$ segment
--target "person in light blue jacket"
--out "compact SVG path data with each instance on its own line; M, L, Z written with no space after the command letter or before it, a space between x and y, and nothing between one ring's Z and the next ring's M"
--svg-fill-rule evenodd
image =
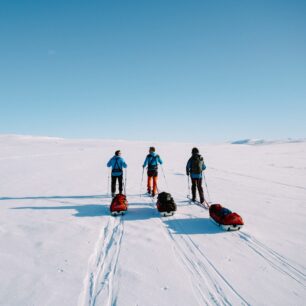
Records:
M122 194L123 188L123 168L127 168L127 164L121 156L121 154L120 150L115 151L115 155L111 158L107 164L107 167L111 167L112 169L111 182L111 189L112 197L114 197L116 192L116 182L118 179L119 187L119 193Z
M199 154L199 152L198 148L193 148L192 151L192 155L190 159L188 161L186 167L186 176L190 175L192 183L192 201L196 201L196 190L197 188L199 193L200 199L201 204L205 201L204 197L204 193L202 185L202 173L206 168L203 157Z
M147 173L148 177L147 184L147 192L153 196L154 197L157 193L157 188L158 168L158 164L162 165L163 161L161 160L160 156L155 153L155 147L150 147L149 150L149 154L147 155L143 165L144 169L147 165ZM153 190L152 187L152 179L153 181Z

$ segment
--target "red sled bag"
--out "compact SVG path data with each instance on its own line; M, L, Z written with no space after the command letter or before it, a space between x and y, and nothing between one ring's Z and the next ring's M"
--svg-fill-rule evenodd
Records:
M128 202L125 195L123 194L117 194L113 199L110 206L110 211L112 215L117 215L122 214L122 215L127 211L128 207Z
M228 231L235 230L239 230L243 227L244 223L242 217L236 213L232 212L228 209L219 204L211 204L209 208L209 213L212 220L218 225L224 229Z

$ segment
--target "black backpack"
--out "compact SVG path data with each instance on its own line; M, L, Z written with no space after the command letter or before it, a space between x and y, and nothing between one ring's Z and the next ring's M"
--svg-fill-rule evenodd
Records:
M190 172L194 174L201 174L203 170L202 169L204 162L204 160L202 156L198 154L197 154L191 158L191 168Z
M176 211L177 207L175 202L170 193L164 192L162 192L158 194L158 196L157 201L159 205L158 206L158 210L161 212L167 212Z

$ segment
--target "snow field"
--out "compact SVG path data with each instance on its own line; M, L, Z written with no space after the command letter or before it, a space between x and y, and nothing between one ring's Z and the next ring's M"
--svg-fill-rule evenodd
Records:
M185 166L193 144L165 143L154 144L141 142L94 140L77 140L16 136L0 136L0 215L0 268L1 274L0 305L221 305L303 305L306 297L305 286L305 259L306 147L306 143L283 143L255 145L237 145L227 144L198 146L207 163L206 178L212 202L217 202L242 215L246 224L241 231L229 233L222 231L209 220L208 211L188 202L186 196L188 192ZM160 217L152 200L139 194L145 192L146 174L141 186L142 164L150 145L155 145L164 162L163 170L159 171L159 188L172 194L178 206L178 212L172 217ZM129 211L124 217L110 217L108 208L110 203L108 178L109 172L105 165L116 149L121 149L128 165L127 174L127 196L129 203Z

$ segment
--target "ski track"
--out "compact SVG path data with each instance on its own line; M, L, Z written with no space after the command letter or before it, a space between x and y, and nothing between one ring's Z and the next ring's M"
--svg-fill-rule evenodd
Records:
M178 234L178 232L185 232L180 223L180 219L173 216L171 217L166 217L177 221L174 229L177 228L175 235L163 221L163 218L159 218L166 238L172 242L174 252L181 261L191 277L195 292L195 296L198 301L199 305L251 305L230 283L222 274L199 246L194 241L189 234ZM104 305L112 306L117 305L117 296L116 289L113 285L113 281L116 274L122 239L124 232L124 218L121 216L115 218L110 216L106 225L101 232L94 251L89 260L89 268L84 283L84 289L80 296L79 302L79 306L94 306L102 301ZM303 267L299 268L293 264L289 260L247 233L237 232L237 236L253 251L264 259L275 269L294 280L305 288L306 275L303 271ZM156 212L155 199L152 198L147 200L151 206Z
M245 241L248 247L265 260L275 269L296 281L298 283L304 288L306 287L306 274L302 271L303 267L297 268L295 264L290 263L290 260L286 258L272 249L256 239L247 233L239 232L238 235L241 239Z
M233 287L219 271L192 239L189 234L173 234L169 228L165 224L161 217L160 220L165 231L165 235L172 241L174 251L181 260L186 269L189 273L193 281L195 291L195 296L198 301L199 305L250 305ZM174 216L169 218L176 220L180 231L184 230L179 223L179 219ZM155 211L156 209L152 199L152 207ZM227 292L223 291L226 287Z
M268 264L281 273L294 280L298 283L304 288L306 288L306 279L305 268L296 264L292 263L289 259L285 257L247 233L240 231L236 233L240 239L241 239L245 242L247 246L259 256L265 260ZM192 238L188 235L189 239Z
M84 289L79 300L79 306L96 306L98 301L102 301L103 306L104 305L112 306L117 304L116 299L116 288L113 287L113 281L117 270L118 262L124 230L124 222L122 216L116 217L110 216L107 224L101 232L94 251L89 260L89 269L84 281Z

